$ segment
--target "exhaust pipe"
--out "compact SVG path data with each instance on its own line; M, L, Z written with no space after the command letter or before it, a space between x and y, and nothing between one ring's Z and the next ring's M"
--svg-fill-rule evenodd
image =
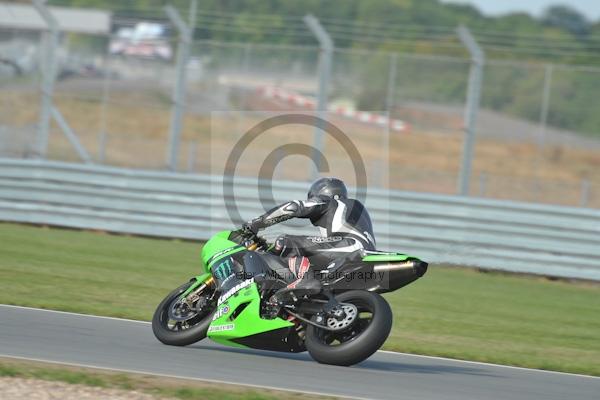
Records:
M415 274L419 277L422 277L426 272L428 267L428 263L418 260L410 260L405 262L382 264L378 264L373 267L374 272L390 272L394 271L403 272L411 272Z

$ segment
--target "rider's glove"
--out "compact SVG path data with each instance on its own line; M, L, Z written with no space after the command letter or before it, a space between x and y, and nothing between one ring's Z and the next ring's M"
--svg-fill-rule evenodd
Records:
M244 232L249 234L256 235L259 229L256 226L253 222L255 221L250 221L248 222L247 222L242 225L242 229Z

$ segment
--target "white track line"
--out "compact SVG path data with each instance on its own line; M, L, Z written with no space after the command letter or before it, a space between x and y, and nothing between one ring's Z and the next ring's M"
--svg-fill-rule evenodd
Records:
M538 369L514 366L490 363L434 356L422 355L382 350L378 350L378 353L389 354L397 356L406 356L461 363L493 367L497 367L520 370L532 372L537 372L572 376L595 379L600 379L599 377L589 375ZM0 304L0 307L6 307L29 310L56 313L78 316L84 317L88 317L131 322L145 324L151 324L147 321L144 321L120 318L94 315L62 311L43 309L31 307L11 305Z
M211 383L216 383L232 385L244 387L249 387L261 389L267 389L277 391L282 391L301 394L303 393L321 396L352 399L355 400L369 400L366 398L358 397L311 391L290 389L264 385L248 384L223 380L209 379L193 377L181 376L166 374L130 369L116 368L112 368L93 365L49 360L0 354L0 358L16 359L21 360L78 367L110 371L122 372L162 377L177 379L190 380Z
M438 360L447 361L493 367L497 367L520 370L530 372L546 373L570 376L595 379L600 379L600 377L588 375L573 373L539 369L506 365L467 360L457 359L435 356L423 355L382 350L378 350L378 353L383 353L396 355L409 356L419 358L433 359Z
M124 321L145 324L150 324L150 321L145 321L129 319L115 317L103 316L96 315L71 312L46 309L32 307L20 306L14 305L0 304L0 307L6 307L22 309L55 313L78 316L104 319L120 321Z

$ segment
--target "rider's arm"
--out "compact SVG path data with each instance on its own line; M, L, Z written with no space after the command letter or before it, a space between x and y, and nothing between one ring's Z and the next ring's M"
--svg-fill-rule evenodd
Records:
M250 221L246 224L252 231L256 232L259 230L290 219L293 218L309 218L319 216L327 207L327 202L320 200L310 200L304 201L298 200L294 200L275 207L264 214Z

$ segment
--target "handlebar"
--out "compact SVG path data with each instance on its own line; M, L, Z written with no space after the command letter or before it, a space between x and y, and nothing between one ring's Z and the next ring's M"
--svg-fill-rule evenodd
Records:
M241 229L237 232L239 232L241 237L254 243L260 248L264 248L265 249L269 247L269 245L265 238L250 230L247 230Z

